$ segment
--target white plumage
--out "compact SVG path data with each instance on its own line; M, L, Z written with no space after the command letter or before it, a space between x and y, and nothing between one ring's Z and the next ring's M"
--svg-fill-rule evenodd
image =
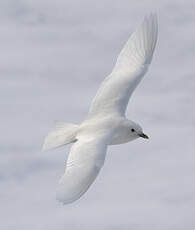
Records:
M116 113L122 116L124 116L127 105L130 97L136 87L146 72L150 63L152 59L154 49L156 44L158 31L157 24L157 19L156 15L151 14L150 16L145 18L142 24L131 36L127 42L119 55L115 66L111 74L104 80L93 101L90 110L90 114L101 112L109 112Z
M130 120L126 119L125 114L129 99L134 90L146 72L151 61L156 44L158 31L157 24L157 18L155 14L151 14L150 16L146 17L141 25L131 36L120 53L115 66L111 74L104 80L91 105L87 118L79 125L70 124L60 125L46 137L43 149L46 150L70 143L75 142L69 154L66 167L65 172L60 181L57 193L57 199L65 204L73 202L82 196L93 182L97 176L100 170L103 165L108 145L119 144L131 141L139 137L148 138L143 132L141 126Z
M80 197L87 190L98 174L104 162L107 145L104 138L98 137L97 138L94 134L93 138L80 138L78 142L73 145L67 161L66 170L65 174L61 178L59 187L57 191L57 199L64 203L68 203L72 202Z

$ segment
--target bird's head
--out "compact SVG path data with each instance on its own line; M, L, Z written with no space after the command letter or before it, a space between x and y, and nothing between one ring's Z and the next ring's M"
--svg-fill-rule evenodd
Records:
M138 124L132 121L130 121L129 126L129 132L133 140L134 139L141 137L146 139L150 139L149 138L146 134L144 134L142 127Z

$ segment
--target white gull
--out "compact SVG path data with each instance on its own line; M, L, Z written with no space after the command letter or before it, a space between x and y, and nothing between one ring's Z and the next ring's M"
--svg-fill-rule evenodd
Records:
M56 196L58 200L65 204L73 202L82 196L93 182L97 176L104 163L105 158L108 145L122 144L137 139L138 137L149 138L143 132L141 126L125 117L125 113L128 102L131 95L147 71L152 59L157 40L158 29L157 22L157 16L154 14L150 14L130 37L118 57L115 67L109 76L105 79L92 102L87 118L79 125L64 123L57 123L56 127L51 131L45 139L43 150L51 149L71 143L74 143L70 151L67 162L65 172L60 181Z

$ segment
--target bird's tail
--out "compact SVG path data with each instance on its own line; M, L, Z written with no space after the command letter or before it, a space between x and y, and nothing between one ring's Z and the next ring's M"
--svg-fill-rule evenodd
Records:
M61 122L56 122L55 126L49 133L45 138L43 146L42 151L44 151L59 147L76 141L76 136L78 129L79 126L74 124Z

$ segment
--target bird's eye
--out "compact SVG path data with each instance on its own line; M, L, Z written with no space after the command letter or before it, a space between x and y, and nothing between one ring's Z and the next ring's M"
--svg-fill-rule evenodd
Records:
M131 129L132 132L135 132L135 129Z

